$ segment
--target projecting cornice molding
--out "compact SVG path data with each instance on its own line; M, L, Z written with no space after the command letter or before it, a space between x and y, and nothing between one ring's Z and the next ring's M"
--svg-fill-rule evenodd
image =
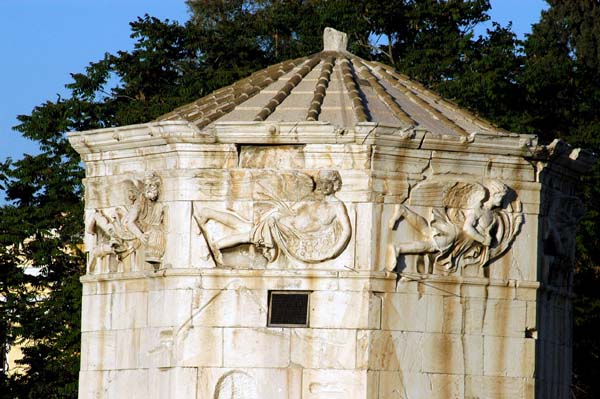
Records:
M214 136L199 131L196 127L185 121L163 121L112 128L99 129L82 132L73 132L68 134L69 141L76 151L84 157L90 154L145 148L164 145L188 143L193 144L201 144L214 143Z
M597 155L591 151L579 148L575 148L560 139L556 139L547 145L539 145L531 148L531 159L542 162L559 165L580 174L589 172L597 161Z
M340 128L326 122L310 121L273 123L269 122L219 122L207 129L200 130L191 123L184 121L160 121L143 124L70 133L68 137L74 148L84 157L102 153L106 156L117 156L117 152L126 152L168 146L173 148L199 144L249 144L272 145L329 144L347 144L370 145L429 150L439 150L459 152L475 152L496 155L515 155L526 156L531 155L532 148L538 149L536 136L510 133L475 133L465 136L449 135L436 133L420 128L404 128L371 122L359 122L352 128Z

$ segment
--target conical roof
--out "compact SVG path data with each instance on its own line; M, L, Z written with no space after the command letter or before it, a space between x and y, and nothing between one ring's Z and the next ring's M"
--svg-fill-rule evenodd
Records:
M347 35L326 27L323 51L313 55L273 65L231 85L164 115L149 123L69 133L69 141L82 156L94 159L107 151L132 151L157 146L186 144L251 144L266 145L327 144L360 145L350 151L362 151L361 145L374 145L379 147L378 151L392 151L396 148L428 150L463 153L468 152L469 156L514 155L542 161L551 161L579 173L589 170L596 161L595 155L588 151L572 148L559 140L547 146L538 145L536 135L511 133L498 128L450 102L386 65L357 57L346 50ZM498 162L509 162L507 158L497 158Z
M468 136L477 133L498 134L501 130L434 93L406 76L395 72L392 67L379 63L365 60L346 51L346 34L327 28L324 35L324 50L314 55L284 62L271 66L231 85L218 90L211 94L159 117L158 121L181 120L186 121L202 130L221 124L252 122L281 123L316 122L332 125L341 129L351 129L357 125L366 123L402 129L421 129L443 135Z

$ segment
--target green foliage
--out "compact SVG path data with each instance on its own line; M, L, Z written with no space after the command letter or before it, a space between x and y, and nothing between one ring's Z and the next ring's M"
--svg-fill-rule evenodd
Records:
M0 246L1 250L0 295L4 300L0 303L0 323L8 327L7 336L9 342L36 342L24 350L23 366L27 372L21 376L17 375L10 379L10 398L42 397L48 394L52 397L74 397L77 387L79 340L79 304L81 292L78 278L82 271L82 255L77 249L81 234L80 227L82 216L80 198L82 173L76 157L63 138L51 136L50 131L41 129L37 132L30 132L42 143L43 153L36 156L27 156L22 160L15 162L8 160L0 169L7 196L14 203L0 207ZM63 107L46 104L43 108L51 118L56 118L56 110ZM35 117L26 120L38 128L41 115L34 112Z
M79 157L67 142L66 132L145 122L185 102L205 94L215 87L200 66L193 32L179 25L146 17L131 24L136 45L133 51L107 55L100 61L89 65L85 73L71 75L74 81L67 86L73 94L68 98L49 101L35 108L29 116L19 116L18 132L40 144L41 153L15 161L9 159L0 165L0 180L8 202L0 208L0 304L0 324L7 326L6 338L9 343L25 343L22 364L24 372L2 380L7 386L0 395L9 398L76 398L79 361L81 287L78 280L84 269L84 256L81 252L83 211L81 181L84 175ZM116 80L116 87L109 87Z
M600 124L600 55L600 7L595 0L549 1L550 7L524 43L517 40L510 28L494 24L483 37L474 37L473 27L488 20L489 0L395 0L391 1L305 0L187 0L193 19L183 25L146 16L131 23L134 50L108 54L71 78L69 97L46 102L19 119L18 132L39 143L42 153L0 163L0 184L6 195L6 204L0 207L0 310L0 324L9 343L28 340L23 361L24 373L10 378L0 374L0 398L71 398L76 396L79 349L80 276L84 271L84 257L80 250L82 237L82 166L77 155L67 143L65 132L144 123L271 64L320 51L323 28L330 25L349 34L350 51L360 56L385 62L507 129L523 133L536 133L545 143L559 136L578 146L599 150ZM596 291L599 259L594 250L599 246L599 171L587 177L581 191L588 207L579 239L576 315L576 381L579 397L600 397L592 383L598 380L600 342L593 332L598 331L600 300Z
M383 9L382 29L375 29L376 33L384 33L392 42L390 50L387 54L389 62L408 75L428 85L434 84L460 75L464 66L470 62L469 54L476 49L478 43L472 40L474 26L489 19L486 11L490 9L489 0L463 1L450 1L425 0L394 2L399 4L372 2L376 10Z
M521 126L522 111L526 108L524 90L518 81L522 68L524 58L520 50L521 43L511 31L510 27L503 27L494 23L493 28L488 30L485 38L479 37L467 55L468 59L452 79L446 79L436 84L437 91L446 97L454 99L463 106L470 109L510 131L521 131Z

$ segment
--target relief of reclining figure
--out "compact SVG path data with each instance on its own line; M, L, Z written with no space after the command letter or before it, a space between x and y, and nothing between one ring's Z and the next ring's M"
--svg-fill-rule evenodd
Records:
M204 207L195 209L194 217L205 238L214 261L219 266L223 265L222 249L230 248L244 244L251 244L260 250L269 263L274 262L282 253L289 258L308 263L316 263L335 258L341 254L348 244L351 236L351 226L345 205L334 194L341 189L342 183L341 177L337 171L326 170L320 172L314 180L315 185L311 196L291 205L270 194L273 209L261 215L258 222L254 223L231 211L216 210ZM205 226L210 219L236 230L234 234L213 241Z
M393 216L389 223L389 228L394 229L400 220L404 220L424 236L425 240L409 242L394 242L389 248L391 255L387 258L394 263L388 265L388 269L392 270L398 256L402 254L435 254L434 265L448 271L455 271L459 268L474 265L482 267L499 257L508 249L518 232L523 219L520 201L508 201L514 193L504 184L496 180L487 180L482 184L474 182L459 182L447 183L442 195L443 210L432 208L432 215L429 221L403 204L396 205Z

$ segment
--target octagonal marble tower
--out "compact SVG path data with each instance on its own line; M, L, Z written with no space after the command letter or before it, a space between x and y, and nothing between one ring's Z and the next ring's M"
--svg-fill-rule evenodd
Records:
M577 178L595 161L590 154L557 141L548 146L537 145L536 137L503 131L450 103L387 66L358 58L346 51L346 35L327 28L323 52L270 67L147 124L74 133L68 138L85 163L86 245L89 255L86 275L82 277L83 301L80 398L346 399L439 398L568 398L570 381L571 273L575 229L583 208L573 194Z

